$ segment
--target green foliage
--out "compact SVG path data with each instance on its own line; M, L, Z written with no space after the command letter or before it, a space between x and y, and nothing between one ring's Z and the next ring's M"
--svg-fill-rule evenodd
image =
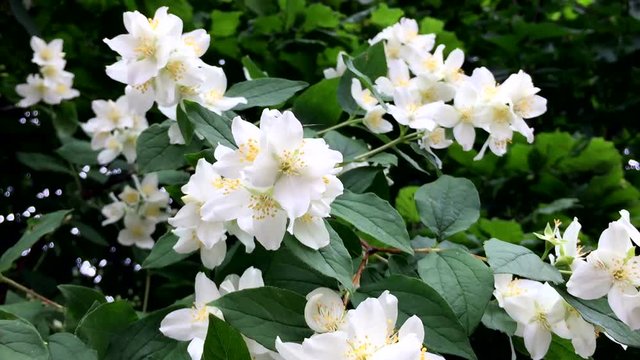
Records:
M487 260L494 273L499 274L512 274L540 281L548 281L556 283L560 283L564 282L563 278L559 271L549 264L542 261L539 256L523 246L512 244L497 239L493 239L484 243L484 248L487 255Z
M121 301L116 301L109 303L104 303L92 308L79 322L78 326L75 331L76 335L97 351L100 358L103 358L106 354L107 349L112 338L127 328L127 326L139 319L129 302Z
M252 80L246 81L235 84L224 94L230 97L241 96L246 98L247 103L238 105L233 109L240 110L255 107L267 107L281 104L288 100L297 92L309 86L306 82L275 78L259 78Z
M209 315L209 326L205 342L203 356L203 360L250 360L251 358L244 340L239 332L231 327L224 321L219 319L213 315Z
M145 259L142 265L143 268L150 269L161 268L173 264L182 260L189 256L189 254L181 254L174 251L173 246L178 242L178 237L171 232L168 232L160 237L149 254Z
M170 144L167 132L169 125L168 123L156 124L152 125L141 133L137 141L137 162L139 165L139 170L143 173L147 173L162 170L169 170L178 168L185 164L184 153L192 152L197 149L194 141L191 145L174 145Z
M0 357L8 359L25 360L49 360L49 355L45 343L40 336L35 328L29 323L19 320L8 320L2 319L0 322Z

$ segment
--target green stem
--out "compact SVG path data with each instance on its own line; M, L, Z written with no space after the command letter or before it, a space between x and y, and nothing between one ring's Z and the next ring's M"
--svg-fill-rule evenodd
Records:
M145 283L145 289L142 307L142 312L147 312L148 302L150 290L150 286L151 276L149 272L147 272Z
M62 311L64 310L64 307L56 302L47 298L31 289L28 288L1 274L0 275L0 282L3 282L12 287L25 293L30 296L39 300L46 305L53 307L57 310Z
M358 123L362 121L364 119L360 118L354 119L351 118L343 122L335 125L317 132L316 135L321 135L333 130L339 129L340 128Z
M414 140L420 137L418 133L412 133L408 135L402 135L395 139L377 148L371 150L365 153L359 155L354 158L353 161L365 160L365 159L383 151L396 145L408 141Z

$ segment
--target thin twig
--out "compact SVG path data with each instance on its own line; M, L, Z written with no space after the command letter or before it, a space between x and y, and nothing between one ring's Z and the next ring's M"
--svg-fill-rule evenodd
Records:
M52 307L60 311L64 311L65 307L52 300L47 298L31 289L28 288L16 282L15 281L0 274L0 282L3 282L10 286L23 292L30 296L39 300L44 304Z
M149 272L147 270L147 273L145 283L145 289L143 301L142 310L143 312L147 312L148 301L149 297L150 289L151 276Z

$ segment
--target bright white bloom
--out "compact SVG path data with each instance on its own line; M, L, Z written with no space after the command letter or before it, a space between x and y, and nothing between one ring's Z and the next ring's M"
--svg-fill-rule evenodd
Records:
M628 233L624 225L618 221L610 223L608 228L604 230L600 237L597 250L593 251L586 257L586 261L582 260L576 261L574 270L567 284L567 289L570 294L583 299L597 299L606 295L611 308L618 318L635 330L640 328L640 295L637 289L640 284L640 256L634 256L635 252Z
M435 43L435 34L419 34L419 28L417 22L412 19L402 18L399 22L384 29L368 42L372 45L386 39L385 47L386 53L388 58L397 58L401 56L406 52L424 53L430 51L433 47Z
M227 86L227 81L225 73L220 67L206 65L203 69L204 78L203 83L199 89L199 102L210 110L218 114L231 109L240 104L246 104L247 102L246 98L242 97L226 97L224 96Z
M397 298L386 291L378 297L367 299L358 305L357 309L349 310L337 330L313 335L305 340L302 344L282 342L278 336L276 340L276 348L281 356L286 360L318 360L322 359L345 360L363 359L372 360L380 360L403 359L412 360L427 359L443 359L437 355L428 353L422 345L424 338L424 330L421 320L416 316L410 317L396 332L397 308ZM318 295L323 296L319 291L310 297L312 311L324 311L317 306ZM323 329L324 322L311 321L315 325ZM340 312L336 302L336 314ZM325 293L329 297L333 297Z
M323 70L323 74L326 80L327 79L336 78L342 76L344 72L345 72L347 68L342 56L346 54L342 51L340 51L337 56L336 63L336 67L334 68L328 68Z
M572 307L565 303L566 313L565 323L567 328L571 335L571 341L576 354L586 359L590 358L594 353L596 349L596 331L593 325L585 321L579 313Z
M126 210L126 205L124 202L116 201L103 207L101 211L106 218L102 223L103 226L114 223L118 221L124 217Z
M400 124L408 126L413 129L424 130L433 130L436 126L435 117L439 110L444 104L440 101L427 104L423 104L420 94L416 91L412 91L406 88L398 88L394 94L394 105L388 105L388 111L396 120Z
M58 68L64 68L65 62L64 58L65 54L63 51L63 39L55 39L48 43L41 39L35 36L33 36L30 41L30 45L34 53L32 60L35 63L41 66L52 65Z
M427 130L423 132L423 135L418 141L419 146L424 149L441 149L449 147L453 142L452 140L446 138L445 129L441 127L437 127L431 131Z
M393 125L382 117L387 113L382 106L376 105L367 112L363 120L363 124L372 132L378 134L385 133L389 132L393 130Z
M72 77L44 78L37 74L30 74L27 78L27 83L17 85L15 89L18 94L23 97L17 105L20 107L27 107L35 104L41 101L52 105L59 104L61 101L70 99L79 96L79 92L72 88Z
M149 220L140 217L134 213L127 213L124 218L124 222L125 228L120 231L117 239L119 243L125 246L130 246L135 245L142 249L151 249L155 243L151 236L155 230L155 223Z
M416 86L412 84L409 69L404 61L399 59L392 59L387 62L388 70L388 77L379 77L375 80L376 88L380 93L388 97L392 97L396 88ZM353 93L353 86L352 88L352 95L356 100L356 97ZM363 108L367 109L361 105Z
M116 36L112 39L104 39L104 42L121 56L120 60L114 64L107 67L107 74L113 79L129 85L139 85L146 82L158 74L161 69L167 65L171 53L181 42L182 29L183 25L181 19L174 15L168 13L168 7L159 7L152 19L146 17L138 11L124 13L123 18L125 27L129 33Z
M378 101L373 95L369 89L363 89L363 88L359 80L353 77L351 88L351 95L355 101L360 107L366 111L372 110L376 106L378 105Z
M190 341L188 351L192 360L201 360L205 341L208 329L210 314L224 320L222 312L218 309L207 304L226 294L236 291L264 286L261 270L249 266L240 277L234 274L227 276L220 285L220 289L201 272L196 275L195 286L195 300L193 306L189 309L182 309L171 312L161 321L160 330L165 336L181 341ZM279 356L251 339L244 337L250 353L254 359L279 359Z
M640 246L640 231L635 227L631 223L630 219L630 215L628 211L623 209L619 212L622 217L616 222L623 226L627 232L630 238L636 245Z
M500 86L502 92L508 96L514 113L521 118L527 119L539 116L545 113L547 101L546 99L536 94L541 90L534 86L530 75L521 70L516 74L511 74Z
M342 299L338 293L328 288L318 288L306 295L307 302L305 306L305 320L308 326L317 333L322 333L335 331L339 329L343 326L346 314L346 310Z
M420 76L424 76L431 79L448 81L455 84L466 78L461 73L461 67L464 61L464 53L459 49L453 50L445 61L443 53L445 46L440 44L435 50L433 54L427 53L419 53L413 52L407 57L407 61L413 73Z
M570 224L561 236L559 228L560 222L556 220L555 228L552 230L548 224L543 235L535 234L538 238L551 242L554 246L555 255L549 254L551 264L554 264L559 261L567 262L573 270L575 267L574 261L583 259L584 254L581 253L582 248L578 245L579 241L578 237L581 227L581 225L576 217Z

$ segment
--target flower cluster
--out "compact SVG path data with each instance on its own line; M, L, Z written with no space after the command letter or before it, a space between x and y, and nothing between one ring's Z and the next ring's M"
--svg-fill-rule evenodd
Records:
M554 333L564 339L570 339L576 353L584 358L588 358L595 352L596 344L596 331L593 325L585 321L579 313L565 301L555 289L548 284L526 279L513 279L512 274L496 274L495 279L495 289L494 294L500 307L504 308L508 315L517 322L516 335L523 337L526 348L533 360L543 359L548 350Z
M144 114L136 111L135 106L130 105L130 99L126 96L122 96L115 101L109 100L96 100L92 101L92 109L96 116L90 119L87 123L81 124L83 130L91 137L91 146L93 150L101 150L97 157L100 164L106 164L112 161L121 154L123 154L128 163L134 163L136 159L136 145L137 139L141 132L147 128L148 124Z
M226 294L241 290L262 287L264 283L261 270L249 266L240 277L234 274L226 276L219 288L201 272L196 275L195 282L195 300L191 308L177 310L170 313L161 321L160 330L165 336L181 341L189 341L188 352L192 360L201 360L209 323L209 314L224 320L223 314L219 309L208 304ZM252 359L275 360L279 359L278 355L251 339L244 337L246 343Z
M367 298L354 309L346 311L339 294L328 288L318 288L307 295L307 303L305 307L305 321L316 333L299 344L290 342L282 342L280 338L276 338L276 348L284 360L297 360L301 359L316 360L333 359L337 360L364 359L443 360L441 356L430 353L423 347L424 331L422 321L415 315L406 320L400 328L396 330L398 299L387 291L383 292L378 298Z
M34 35L31 39L30 44L34 52L32 61L40 66L40 74L30 74L27 78L27 83L17 85L15 89L18 94L23 98L18 102L17 106L22 107L27 107L43 101L47 104L53 105L58 104L63 100L67 100L79 96L79 92L72 88L74 75L69 72L64 70L66 63L64 56L62 39L54 39L49 44Z
M585 259L576 258L571 265L573 272L567 284L567 289L569 293L579 298L588 300L597 299L607 296L609 305L618 318L634 330L640 329L640 293L637 289L640 285L640 256L635 256L635 248L632 241L640 246L640 232L631 224L628 211L622 209L620 219L610 223L600 236L597 249L589 253Z
M238 117L232 120L232 133L237 149L218 144L214 154L217 161L212 165L202 158L198 161L195 173L182 188L184 205L168 222L176 228L173 232L180 238L173 249L180 253L188 253L200 249L202 261L206 267L213 268L223 261L226 251L226 232L234 235L245 245L248 253L255 247L254 238L268 250L274 250L279 248L287 231L308 247L317 249L329 244L329 235L322 218L329 217L330 205L343 191L343 185L335 175L341 169L336 167L342 160L342 153L330 149L323 139L304 138L302 125L292 112L264 109L258 127Z
M418 25L415 20L403 18L400 22L385 29L368 42L373 44L383 41L388 69L387 76L377 78L371 88L364 88L359 79L352 79L351 94L355 101L365 112L363 123L373 133L385 133L393 130L393 124L383 117L387 113L399 124L416 130L419 135L418 144L426 150L446 148L454 142L448 136L450 132L466 152L473 148L478 127L488 133L488 137L475 159L482 158L488 147L497 156L503 155L515 132L522 134L529 142L533 142L533 131L524 120L538 116L546 112L546 99L536 94L541 90L534 86L531 77L523 71L510 75L502 84L498 84L490 71L483 67L474 69L470 76L465 75L461 67L464 61L464 53L459 49L452 50L448 57L444 56L444 45L439 45L433 50L435 43L435 34L422 35L418 33ZM326 72L329 77L345 70L340 58L338 69Z
M123 18L125 27L128 33L119 35L111 39L104 39L105 43L121 56L119 60L106 68L107 75L113 79L127 85L126 92L143 113L149 110L156 101L160 110L168 117L175 120L177 104L184 99L194 101L219 114L241 103L247 103L244 97L224 97L228 81L222 68L205 64L200 58L209 48L210 36L203 28L182 34L183 24L180 18L168 12L168 7L160 7L151 19L137 11L124 13ZM172 143L180 143L184 141L174 127L172 133Z
M154 241L151 235L155 232L156 224L167 220L171 213L169 206L169 195L163 189L159 189L157 174L152 173L145 176L141 183L134 174L135 189L127 185L119 195L110 194L113 202L103 207L102 213L106 218L101 225L112 224L124 218L124 228L119 232L117 240L121 244L127 246L135 245L143 249L152 249Z

